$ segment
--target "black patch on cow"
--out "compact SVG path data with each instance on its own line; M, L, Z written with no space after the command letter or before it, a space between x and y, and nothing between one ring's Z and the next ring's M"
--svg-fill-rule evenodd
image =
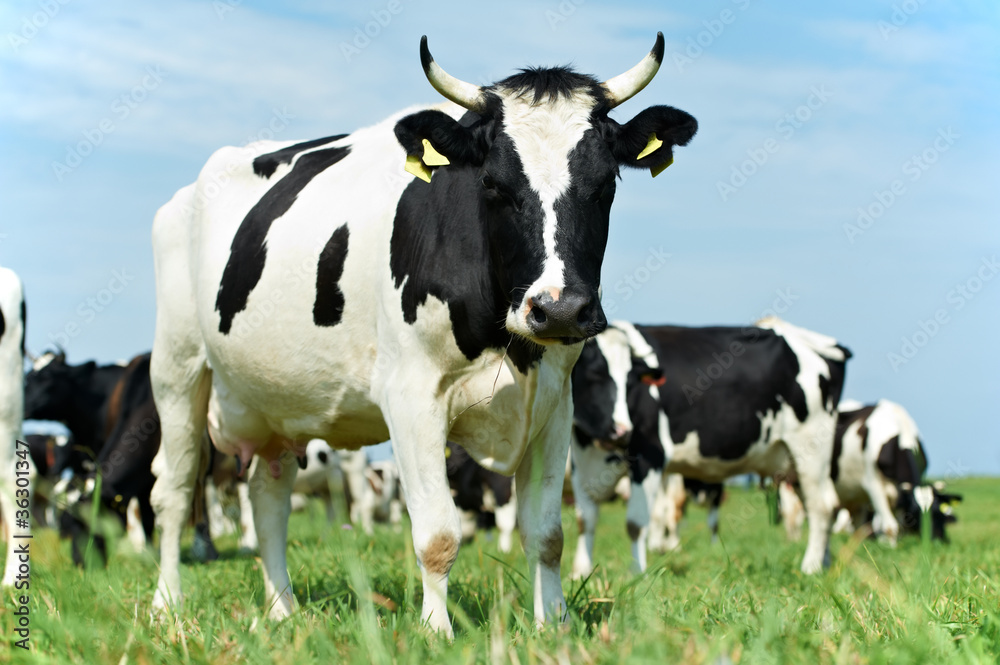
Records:
M805 394L796 380L800 367L796 354L781 336L769 329L728 327L690 328L671 326L655 327L637 326L639 330L655 348L665 375L671 377L659 390L661 407L668 416L672 441L681 443L691 431L698 433L700 454L705 457L733 460L743 457L752 443L761 440L762 428L760 414L776 413L784 402L791 407L799 421L804 422L808 416ZM648 393L648 388L637 381L633 389Z
M21 350L22 356L26 355L26 300L22 298L20 308L20 313L22 328L21 345ZM0 332L0 336L2 336L2 332Z
M539 104L547 100L570 96L580 89L586 90L598 103L593 112L594 116L606 113L609 109L602 84L591 76L579 73L568 67L543 68L539 67L520 68L516 73L494 84L490 89L507 89L533 95L532 104Z
M308 464L308 460L307 456L303 455L301 456L297 456L297 460L298 466L300 470L305 470Z
M321 172L335 164L349 154L350 148L345 146L314 151L303 155L297 160L289 173L275 183L260 199L247 214L233 238L230 255L221 280L215 308L220 314L219 332L229 334L235 314L246 308L248 297L261 278L266 258L266 236L273 222L287 212L295 202L299 193Z
M577 437L581 446L589 445L593 439L601 439L610 440L614 434L613 410L618 391L615 381L611 378L607 361L594 340L588 340L584 344L581 354L572 371L572 387L574 404L589 405L589 408L578 408L574 410L574 426L578 433Z
M316 455L321 465L325 466L328 462L328 456L326 451L321 451Z
M6 321L1 307L0 310L0 340L1 342L6 329Z
M467 359L474 360L487 348L504 349L519 370L524 372L542 357L543 348L507 332L503 322L510 305L492 270L494 258L485 222L478 168L456 166L436 170L431 185L415 180L406 188L398 203L390 246L390 265L396 288L402 287L401 300L404 320L412 325L416 320L418 307L434 296L448 305L455 342ZM540 232L535 247L542 247ZM533 246L522 237L521 245Z
M253 160L253 169L256 175L269 179L274 173L280 164L289 164L299 153L345 138L347 133L303 142L269 153L261 155Z
M320 255L317 268L316 295L313 311L313 322L319 326L333 326L340 322L345 303L344 295L338 284L343 272L348 250L349 230L345 223L334 231Z

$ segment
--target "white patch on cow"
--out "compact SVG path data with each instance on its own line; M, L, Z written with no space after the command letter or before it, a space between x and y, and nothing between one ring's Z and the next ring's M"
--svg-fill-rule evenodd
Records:
M146 550L147 542L146 536L142 525L139 501L137 497L132 497L129 502L126 509L126 530L127 538L133 549L137 553L142 553Z
M610 323L610 326L616 328L624 333L631 351L631 355L644 361L649 368L660 368L659 359L654 350L643 335L638 331L632 323L622 320L615 320Z
M0 466L3 470L0 480L0 517L6 526L6 559L1 586L12 586L20 573L27 573L23 567L30 567L30 563L21 562L14 554L16 537L30 537L30 529L25 521L25 527L16 526L15 511L26 506L17 506L15 491L14 476L17 449L15 441L21 434L23 417L24 379L24 358L21 345L24 332L21 317L23 291L20 279L13 271L0 267L0 308L5 320L5 329L0 339ZM28 488L28 502L35 494L36 469L28 457Z
M561 96L536 105L532 103L533 93L510 90L498 90L503 106L504 130L513 140L530 186L540 198L543 217L543 237L545 256L542 273L526 292L525 299L517 312L509 311L507 317L507 329L530 338L532 334L526 320L529 307L528 299L540 292L553 289L562 290L565 286L564 263L556 252L557 217L553 205L571 186L569 155L591 126L590 115L596 101L587 90L581 89L568 96Z
M632 433L633 426L629 413L627 401L627 379L632 367L632 357L626 335L622 330L610 327L594 338L600 351L608 365L609 373L616 386L616 395L612 415L616 438L620 439Z

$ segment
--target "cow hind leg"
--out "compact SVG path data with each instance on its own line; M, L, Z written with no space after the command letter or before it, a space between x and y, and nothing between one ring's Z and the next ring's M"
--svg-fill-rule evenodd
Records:
M205 430L210 383L210 373L201 357L184 361L176 357L158 335L151 358L151 379L161 423L161 445L153 464L153 473L157 476L150 498L160 530L160 574L153 602L153 611L179 610L183 600L180 572L180 537L191 511L192 501L203 458L203 434Z
M295 604L286 564L288 522L291 509L291 493L297 471L295 457L290 453L285 453L280 459L268 463L259 457L252 466L248 484L254 523L259 540L261 558L264 577L265 600L271 619L282 619L292 614ZM281 472L275 477L272 468Z

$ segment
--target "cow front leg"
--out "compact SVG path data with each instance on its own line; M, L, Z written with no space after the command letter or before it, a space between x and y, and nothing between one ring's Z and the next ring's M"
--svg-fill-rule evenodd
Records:
M445 418L436 405L415 406L413 399L406 399L400 394L393 394L382 411L387 415L394 453L410 517L413 547L421 569L423 590L422 621L432 629L452 638L453 632L447 609L448 577L461 545L460 516L452 498L446 472L446 447Z
M833 514L839 503L834 484L830 476L830 464L832 444L832 438L826 443L825 436L821 446L818 433L812 440L816 444L799 450L792 450L804 502L809 531L806 550L801 566L802 573L814 574L820 571L828 563L829 553L829 540ZM833 427L818 432L833 431Z
M650 522L650 507L656 504L661 485L661 472L654 469L649 469L644 477L638 482L633 478L626 516L627 531L632 544L633 561L639 573L645 572L647 565L647 544Z
M248 485L254 525L259 541L264 580L265 600L271 619L282 619L292 614L295 602L287 569L287 542L288 522L291 509L291 493L298 467L293 454L286 452L276 460L270 462L258 457L252 467Z
M566 460L569 451L572 403L567 398L550 420L542 434L530 443L516 471L515 482L518 491L517 508L517 520L534 590L533 607L536 626L550 619L565 620L567 607L561 584L560 567L564 541L561 520L561 506Z

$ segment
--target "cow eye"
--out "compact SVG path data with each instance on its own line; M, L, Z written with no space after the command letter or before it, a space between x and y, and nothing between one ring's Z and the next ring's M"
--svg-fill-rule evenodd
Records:
M496 191L496 183L492 176L488 173L484 173L481 182L484 189Z

